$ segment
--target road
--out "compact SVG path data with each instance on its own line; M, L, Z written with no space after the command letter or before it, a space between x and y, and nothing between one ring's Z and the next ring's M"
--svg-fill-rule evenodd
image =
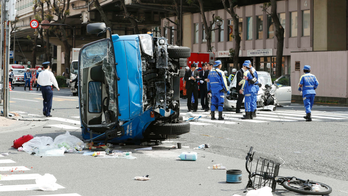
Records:
M186 107L186 100L181 100L181 113L185 119L193 116L200 117L197 121L191 122L191 131L177 139L173 139L164 144L172 145L180 141L184 147L188 145L190 149L172 150L160 147L152 151L135 152L136 160L106 159L101 159L74 154L67 154L63 157L45 157L41 158L16 151L10 148L13 140L23 135L30 134L37 136L49 136L53 138L67 130L73 135L80 137L79 122L78 98L70 95L69 89L54 92L52 118L43 118L42 113L42 100L40 91L25 91L20 87L11 92L10 111L17 113L25 119L36 119L41 121L21 121L19 126L13 131L4 129L0 133L1 137L0 152L11 151L10 156L15 162L40 174L51 173L58 179L57 183L63 186L58 192L65 196L92 195L98 194L105 195L115 195L115 191L124 195L232 195L236 193L241 194L241 190L246 184L246 176L243 161L250 146L253 146L257 156L265 157L282 163L280 170L287 174L295 171L302 175L308 175L318 181L323 180L334 188L334 196L348 195L347 188L348 170L348 145L346 141L348 134L348 112L346 107L328 106L314 106L312 114L313 122L305 122L303 118L304 112L303 106L299 104L277 108L276 112L264 111L258 111L256 120L240 120L241 115L228 111L224 112L225 121L210 121L209 112L200 111L193 113L188 113ZM232 187L224 184L225 173L207 173L205 167L216 163L221 163L225 165L243 170L243 183ZM210 148L199 151L199 162L189 162L173 161L181 151L190 150L201 144L210 144ZM148 182L135 182L131 180L135 176L148 174L153 178ZM7 191L13 195L29 195L24 191ZM127 146L118 148L131 151L142 146ZM0 184L12 186L14 182L4 182L0 180ZM46 195L42 192L30 192L31 195ZM201 184L209 188L202 188ZM277 195L291 195L290 193ZM7 166L14 165L8 162ZM0 196L2 194L0 185Z

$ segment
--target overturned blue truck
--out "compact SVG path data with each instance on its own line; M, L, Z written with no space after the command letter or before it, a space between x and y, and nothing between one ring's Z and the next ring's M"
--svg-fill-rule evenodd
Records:
M185 59L190 56L190 48L174 46L169 46L165 37L154 37L150 34L129 35L121 36L116 34L111 35L111 30L103 23L92 23L87 26L87 33L102 35L109 31L111 36L88 44L81 48L79 55L78 76L79 85L78 89L82 134L84 140L103 141L111 143L131 143L138 144L145 141L161 141L170 138L175 138L190 131L190 124L183 121L180 115L180 77L184 76Z

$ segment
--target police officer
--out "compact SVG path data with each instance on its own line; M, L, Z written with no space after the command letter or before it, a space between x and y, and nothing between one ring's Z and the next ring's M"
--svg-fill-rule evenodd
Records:
M252 112L251 103L252 105L253 83L253 78L254 78L251 72L250 71L251 68L249 63L245 62L244 61L243 66L247 68L249 70L244 72L244 78L242 82L244 82L244 83L241 89L242 90L245 97L244 98L244 102L245 112L246 114L241 118L244 119L253 119Z
M41 72L37 81L40 86L41 86L41 90L43 99L43 115L45 115L47 117L52 117L50 113L51 111L52 104L53 92L51 87L52 83L57 89L59 92L60 88L59 87L56 79L52 72L48 69L50 69L50 62L48 61L43 63L42 62L43 67L43 71Z
M258 81L258 76L257 72L252 65L251 61L250 60L246 60L245 63L248 63L250 68L250 72L252 73L254 78L256 78L255 82L253 83L254 85L252 87L252 92L253 92L251 96L252 96L251 108L252 116L255 117L256 117L257 101L257 97L260 85L261 85Z
M303 92L302 93L302 94L304 105L306 112L306 116L303 117L307 120L305 121L312 121L311 115L311 111L314 101L315 96L316 94L315 89L318 87L319 83L314 75L310 73L310 67L309 65L305 65L303 69L303 70L305 74L301 76L299 83L299 87L298 90Z
M243 64L242 68L238 71L236 75L237 79L237 82L236 89L238 93L238 97L236 107L236 113L241 113L240 110L242 102L244 98L244 96L242 88L242 83L244 75L244 72L247 71L247 67Z
M224 92L229 92L225 76L223 71L220 70L222 66L221 62L222 61L219 60L215 61L214 67L210 72L208 76L209 81L208 86L208 90L210 90L212 95L211 102L211 118L212 120L216 120L215 115L215 111L217 107L219 112L219 116L218 120L225 120L222 116L223 107L224 101Z
M38 79L39 75L42 70L41 68L38 68L38 71L36 73L36 80ZM37 91L38 91L39 87L41 91L40 85L37 83L37 80L36 82L37 84L36 83Z
M30 83L32 76L30 72L29 68L27 68L25 73L24 74L24 79L25 83L24 90L26 90L27 85L29 88L29 92L30 90Z
M236 74L237 70L238 69L233 68L232 71L232 72L229 77L228 80L230 84L233 80Z

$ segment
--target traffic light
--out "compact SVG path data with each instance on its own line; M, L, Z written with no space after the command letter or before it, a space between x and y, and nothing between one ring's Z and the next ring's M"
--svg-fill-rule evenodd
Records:
M7 19L9 21L15 21L16 15L17 10L15 9L16 1L17 0L9 0L7 6L6 4L6 9L8 14Z

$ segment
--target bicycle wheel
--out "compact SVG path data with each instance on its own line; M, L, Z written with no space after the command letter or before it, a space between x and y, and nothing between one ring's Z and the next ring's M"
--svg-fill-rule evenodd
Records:
M307 181L295 178L294 179L287 181L283 182L282 185L282 186L288 190L303 194L312 195L327 195L331 193L332 192L332 188L329 186L325 184L318 182L311 181L309 180Z

